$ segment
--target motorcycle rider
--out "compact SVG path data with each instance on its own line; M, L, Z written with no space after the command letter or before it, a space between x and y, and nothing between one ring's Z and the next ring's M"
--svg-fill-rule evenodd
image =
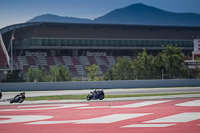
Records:
M25 100L25 92L23 92L19 94L14 97L14 99L19 96L21 96L22 99Z
M94 98L98 97L97 96L97 90L95 89L93 93L94 94Z

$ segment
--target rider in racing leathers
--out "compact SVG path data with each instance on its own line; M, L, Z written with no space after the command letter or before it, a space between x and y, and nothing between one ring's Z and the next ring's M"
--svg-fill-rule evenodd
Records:
M25 92L21 93L15 96L14 98L19 97L17 96L21 96L24 101L25 99Z

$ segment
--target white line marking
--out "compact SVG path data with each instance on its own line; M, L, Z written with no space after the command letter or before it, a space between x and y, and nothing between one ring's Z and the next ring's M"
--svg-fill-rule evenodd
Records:
M0 118L11 118L7 120L0 120L0 124L14 123L23 122L27 122L39 120L43 120L53 118L52 116L38 115L18 115L14 116L0 116Z
M136 127L166 127L171 126L176 124L131 124L133 125L122 126L122 128Z
M97 106L93 107L80 107L75 109L90 109L103 108L110 108L110 106Z
M176 106L200 106L200 100L193 100L195 101L190 101L182 103L176 104Z
M111 123L120 121L133 118L139 117L151 114L152 113L140 113L136 114L115 114L101 117L88 119L82 120L79 121L74 124L78 124L82 123L86 124L91 124L102 123L100 124L105 123Z
M70 108L75 107L86 106L89 104L50 104L46 105L35 105L23 106L19 106L17 107L21 109L1 109L0 111L20 111L35 110L42 110L53 109L57 109ZM50 107L42 108L32 108L24 109L27 107L46 107L44 106L48 106ZM52 106L54 107L51 107Z
M171 101L172 100L166 100L162 101L147 101L136 103L126 105L118 106L113 106L110 108L124 108L137 107L142 107L156 104L163 103Z
M94 118L89 119L77 120L60 121L41 121L29 123L27 124L63 124L67 123L80 124L97 124L102 123L100 124L106 123L104 124L109 123L111 123L120 121L129 119L143 116L148 115L153 113L138 113L136 114L116 114L105 116Z
M67 121L41 121L28 123L26 124L36 124L34 125L41 124L59 124L72 123L76 122L78 120L69 120Z
M85 107L75 108L78 109L88 109L103 108L132 108L136 107L134 108L138 107L142 107L156 104L168 102L173 101L171 100L163 100L161 101L147 101L136 103L124 105L114 106L103 106L89 107Z
M170 116L157 119L144 122L145 123L160 123L175 122L189 122L195 120L200 119L200 112L192 112L188 113L183 113Z

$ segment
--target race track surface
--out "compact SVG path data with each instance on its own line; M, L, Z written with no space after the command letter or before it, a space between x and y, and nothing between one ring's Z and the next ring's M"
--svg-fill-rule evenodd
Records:
M0 133L69 133L128 133L146 133L144 132L153 133L200 133L200 98L185 98L183 99L173 99L151 100L125 101L96 102L74 103L45 104L40 104L22 105L18 104L10 105L0 105Z
M129 89L104 89L105 94L108 95L119 95L142 94L151 94L176 93L200 93L200 87L175 87L170 88L145 88L133 89L135 88ZM94 89L92 90L63 90L45 91L27 91L26 93L26 97L30 97L47 96L64 95L87 95L89 92L94 90ZM20 93L21 92L3 92L3 96L2 99L7 99L12 98L16 95Z

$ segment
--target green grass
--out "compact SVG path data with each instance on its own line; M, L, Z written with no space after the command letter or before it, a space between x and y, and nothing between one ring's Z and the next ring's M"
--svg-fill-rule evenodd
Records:
M44 100L73 100L71 99L77 100L86 99L86 95L60 95L56 96L47 96L31 97L27 97L26 100L29 101ZM146 96L144 97L149 96L161 96L174 95L178 95L193 94L200 94L200 93L163 93L161 94L138 94L122 95L105 95L105 98L116 98L131 97L142 97Z
M32 101L35 100L33 101L38 100L62 100L77 99L86 99L86 95L59 95L55 96L46 96L32 97L26 97L26 100L31 101Z

